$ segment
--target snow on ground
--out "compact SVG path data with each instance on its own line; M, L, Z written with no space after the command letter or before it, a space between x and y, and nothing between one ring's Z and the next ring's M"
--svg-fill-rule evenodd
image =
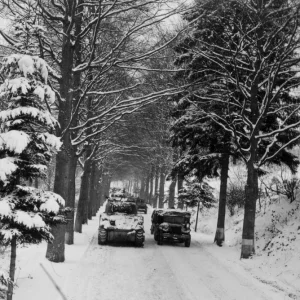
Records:
M289 291L291 299L300 299L300 232L299 201L291 204L283 197L277 197L270 201L266 200L262 202L262 207L258 209L256 220L256 254L252 259L239 261L254 277L261 281L280 289ZM239 258L241 246L243 221L243 210L238 210L235 215L231 217L227 214L225 225L225 243L222 248L230 249L229 254L235 253L235 260ZM198 224L198 230L213 237L216 229L217 215L217 208L210 211L204 211L200 217ZM267 275L267 279L262 278Z
M164 243L161 247L157 245L150 234L150 219L151 209L145 216L146 239L144 248L137 248L130 244L116 244L101 246L97 244L98 216L83 227L83 234L75 234L75 245L70 246L66 245L66 262L57 264L45 260L46 244L34 245L18 250L17 269L17 286L15 290L14 300L58 300L62 298L42 268L41 264L53 278L65 295L67 300L119 300L148 300L152 299L169 300L213 300L220 299L224 300L259 299L271 300L300 299L300 293L297 289L297 285L283 282L282 278L274 275L271 271L270 264L274 264L279 255L273 257L271 254L276 252L274 248L269 256L261 255L249 260L239 260L239 248L238 243L239 229L235 237L234 231L240 227L232 227L227 231L226 242L223 247L217 247L213 242L214 229L209 232L209 227L205 227L206 232L211 234L192 233L192 242L190 248L186 248L181 244ZM201 225L208 216L202 216L198 226L199 231L203 229ZM5 260L0 254L0 264L8 264L6 252ZM290 270L296 271L297 261L292 259L295 266L289 265ZM227 221L227 225L238 221L239 214L236 219Z
M63 299L60 295L43 268L47 271L57 284L61 287L67 278L72 272L88 248L97 231L98 221L98 216L89 221L89 225L83 225L83 233L81 234L75 233L75 245L66 245L66 251L65 253L66 259L64 263L53 263L45 259L47 244L45 243L18 248L17 253L16 280L17 286L14 292L13 300L48 300ZM4 269L8 270L9 258L9 249L5 249L5 255L0 255L0 267L7 266Z

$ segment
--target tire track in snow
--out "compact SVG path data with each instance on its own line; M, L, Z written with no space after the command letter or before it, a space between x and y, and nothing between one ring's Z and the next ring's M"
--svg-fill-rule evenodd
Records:
M261 300L273 300L278 299L282 300L282 295L277 294L267 289L271 294L266 295L265 291L260 290L253 284L250 282L256 280L249 274L242 274L246 271L236 273L229 267L225 266L223 262L217 259L213 256L198 242L192 242L191 248L185 248L180 245L177 246L165 244L159 249L173 268L174 273L178 275L180 281L183 282L185 289L189 290L192 295L193 299L206 300L214 300L218 299L227 300L239 300L241 299L246 300L250 299ZM179 257L183 257L180 261ZM176 263L171 263L175 261Z
M253 291L259 294L255 297L261 297L256 299L270 300L270 299L274 300L279 299L277 300L282 300L282 293L279 294L277 289L274 288L267 285L263 285L259 283L257 279L249 273L242 269L238 272L234 272L232 266L227 264L226 260L222 261L217 257L213 256L208 250L207 248L203 247L200 242L196 241L195 242L198 246L203 252L205 256L210 258L211 263L215 265L216 268L221 268L231 276L238 282L243 286L252 291ZM267 288L267 291L270 292L270 288L273 293L271 299L269 295L266 295L266 290L258 289L257 285L259 284L263 288ZM243 272L245 274L240 274ZM248 279L251 278L251 281Z

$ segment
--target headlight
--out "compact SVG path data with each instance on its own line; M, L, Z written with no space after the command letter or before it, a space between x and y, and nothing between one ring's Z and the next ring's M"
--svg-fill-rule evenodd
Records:
M190 224L188 222L186 225L187 230L188 229L190 228Z

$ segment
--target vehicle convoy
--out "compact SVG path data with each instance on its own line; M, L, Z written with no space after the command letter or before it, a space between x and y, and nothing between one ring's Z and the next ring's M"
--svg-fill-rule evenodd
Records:
M106 205L105 212L101 214L100 219L98 233L98 244L102 245L114 241L129 241L133 242L138 247L142 247L145 239L144 234L144 220L143 216L137 215L137 208L135 203L131 202L124 202L120 201L108 200Z
M147 205L145 200L138 198L136 199L137 209L139 211L143 211L146 215L147 213Z
M154 234L154 238L158 245L163 245L164 240L168 240L183 243L184 241L185 247L190 247L191 238L190 229L190 222L191 214L188 212L179 210L171 209L155 209L152 214L151 219L152 223L151 228L151 234Z

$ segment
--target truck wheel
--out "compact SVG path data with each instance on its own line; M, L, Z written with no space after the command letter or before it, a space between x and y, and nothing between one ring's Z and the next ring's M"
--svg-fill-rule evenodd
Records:
M157 244L159 245L163 245L163 234L162 233L158 233L158 237Z
M185 247L190 247L191 239L191 237L188 238L190 239L185 240Z
M157 241L158 241L159 235L159 234L158 230L154 230L154 240Z
M103 245L107 243L107 230L103 228L99 228L98 233L98 243L99 245Z
M142 231L137 231L136 233L135 242L135 246L138 247L143 247L144 243L144 236Z

